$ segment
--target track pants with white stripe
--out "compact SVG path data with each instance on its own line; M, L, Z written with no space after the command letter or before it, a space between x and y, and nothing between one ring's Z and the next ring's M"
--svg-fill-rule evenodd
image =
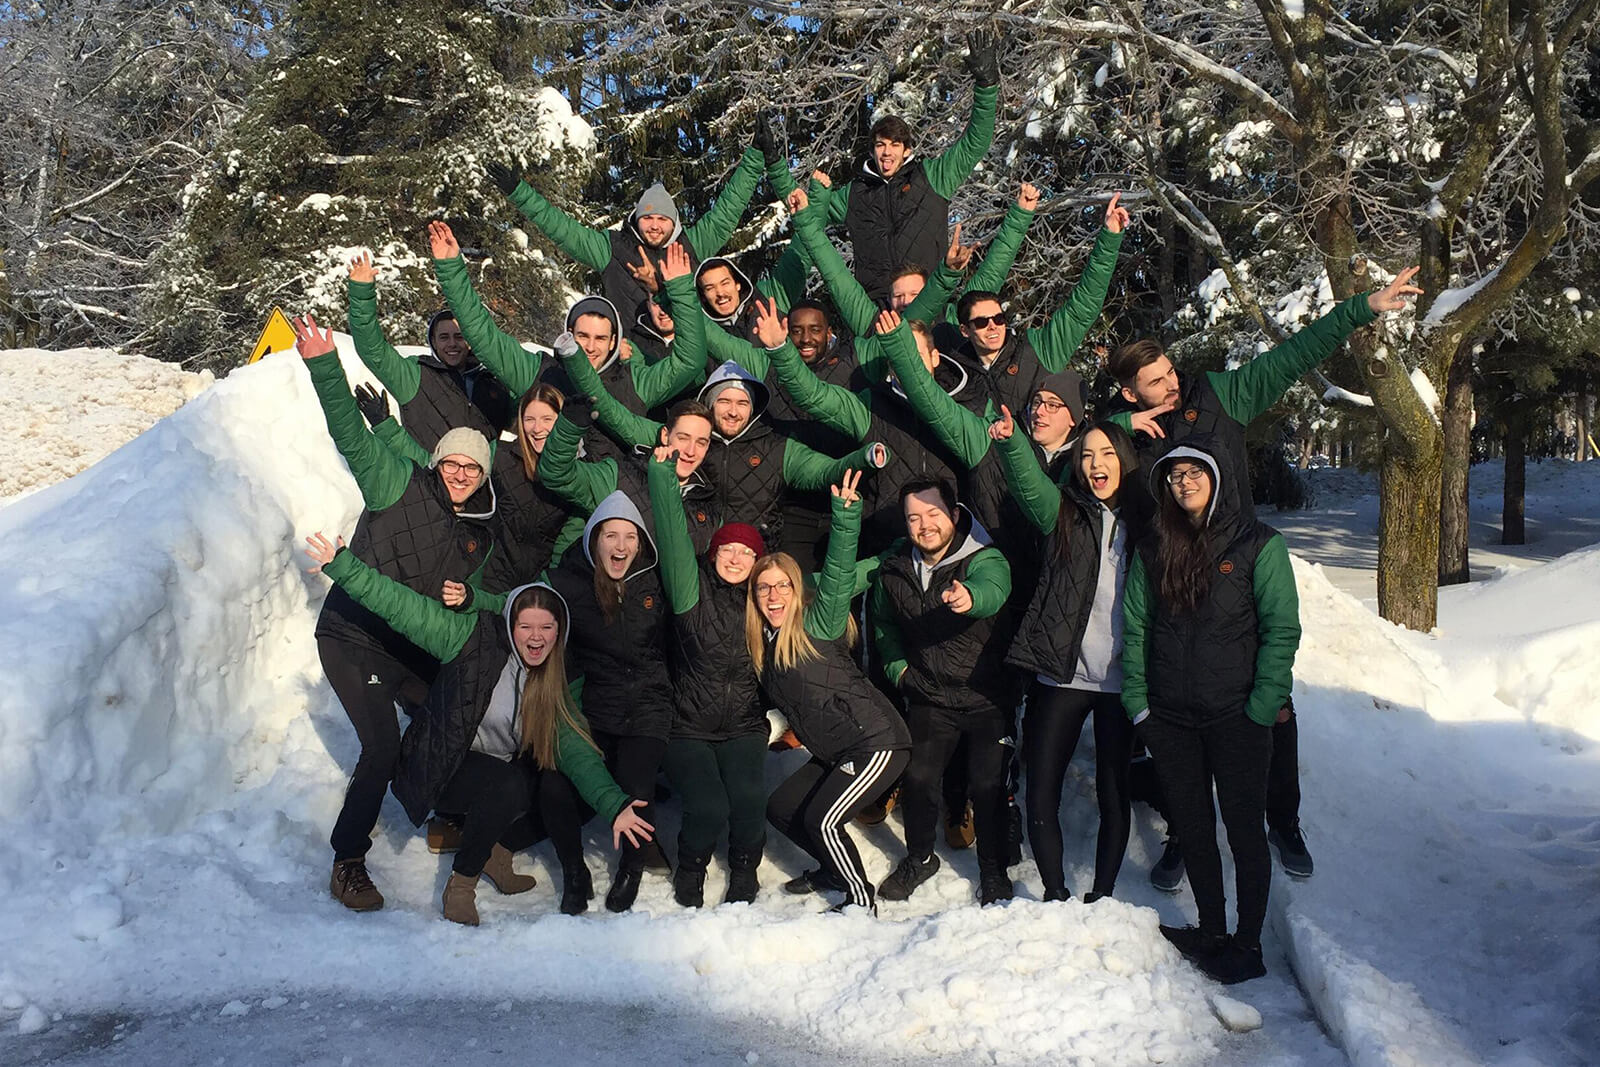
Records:
M901 750L875 752L832 764L813 758L773 790L767 804L768 822L847 886L850 903L871 907L875 891L865 872L858 851L845 826L907 768L910 753Z

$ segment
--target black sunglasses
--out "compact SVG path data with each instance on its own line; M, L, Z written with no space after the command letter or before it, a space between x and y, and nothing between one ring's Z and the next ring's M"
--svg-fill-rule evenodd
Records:
M984 329L992 324L1002 326L1007 324L1008 319L1006 311L1002 311L990 316L974 316L967 320L967 324L970 328L979 329Z

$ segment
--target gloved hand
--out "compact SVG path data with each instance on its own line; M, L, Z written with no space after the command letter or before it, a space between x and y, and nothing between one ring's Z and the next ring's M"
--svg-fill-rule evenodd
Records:
M583 431L587 431L594 423L593 398L585 394L574 394L566 398L561 411L561 417Z
M565 331L554 340L552 346L553 350L560 359L564 360L578 353L579 347L571 331Z
M502 192L508 196L512 194L521 182L523 177L520 166L514 162L508 164L497 161L490 161L485 168L487 175Z
M968 34L969 54L966 61L967 67L973 76L977 87L991 87L1000 85L1000 69L998 51L999 43L994 33L986 29L975 29Z
M364 384L355 387L353 393L358 407L369 426L374 428L390 417L389 400L388 393Z
M762 112L757 118L754 137L755 145L762 151L765 163L770 166L779 162L785 158L785 148L780 115L775 112Z

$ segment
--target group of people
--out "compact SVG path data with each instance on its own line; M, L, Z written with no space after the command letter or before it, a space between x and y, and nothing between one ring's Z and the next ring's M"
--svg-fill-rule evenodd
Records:
M389 788L437 851L455 853L441 906L446 919L476 925L479 878L506 894L532 889L514 854L548 837L561 868L560 911L584 913L594 895L582 827L601 814L620 853L604 905L626 912L648 870L668 872L678 904L699 908L719 841L727 840L726 902L753 902L769 824L812 860L782 890L839 895L837 909L908 899L936 870L941 805L950 846L976 846L982 904L1011 899L1023 821L1048 901L1068 900L1061 827L1063 779L1085 722L1093 721L1099 828L1091 902L1115 894L1140 766L1154 766L1170 838L1152 880L1174 890L1187 870L1200 921L1162 932L1206 973L1228 983L1264 974L1260 944L1274 843L1291 874L1312 873L1300 826L1291 672L1300 634L1295 585L1283 539L1255 518L1244 450L1244 428L1349 334L1417 292L1405 271L1387 289L1349 299L1275 349L1232 371L1185 375L1151 339L1122 344L1105 362L1119 401L1090 418L1084 378L1069 366L1101 312L1130 215L1112 195L1092 253L1067 303L1037 329L1012 322L1001 293L1041 195L1024 183L981 262L948 226L949 200L991 146L999 84L996 41L980 32L969 41L975 95L966 132L942 154L922 156L903 120L879 119L862 169L836 188L821 172L799 189L775 123L766 119L713 208L687 227L667 190L652 185L619 229L591 230L554 207L514 165L492 164L488 174L537 229L602 281L572 306L551 355L529 350L496 326L445 223L428 226L434 268L448 308L428 322L429 355L402 358L379 329L373 264L361 255L349 267L349 332L382 389L350 388L328 329L296 319L297 348L366 508L349 539L307 538L318 569L334 582L316 627L321 663L362 745L332 837L332 896L356 911L383 906L364 858ZM757 278L721 252L764 176L793 214L793 237L779 262ZM879 885L869 880L847 825L882 818L893 803L903 812L905 855ZM1237 923L1228 931L1213 789L1235 863ZM661 775L682 819L672 858L655 833ZM810 758L768 793L770 748L803 746ZM842 226L851 264L828 236ZM808 296L815 272L828 301Z

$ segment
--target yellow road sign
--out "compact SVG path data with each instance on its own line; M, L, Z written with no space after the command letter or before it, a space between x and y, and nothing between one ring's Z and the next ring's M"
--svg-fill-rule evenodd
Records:
M284 350L294 347L296 339L293 327L280 308L274 307L267 321L248 361L253 364L267 354Z

